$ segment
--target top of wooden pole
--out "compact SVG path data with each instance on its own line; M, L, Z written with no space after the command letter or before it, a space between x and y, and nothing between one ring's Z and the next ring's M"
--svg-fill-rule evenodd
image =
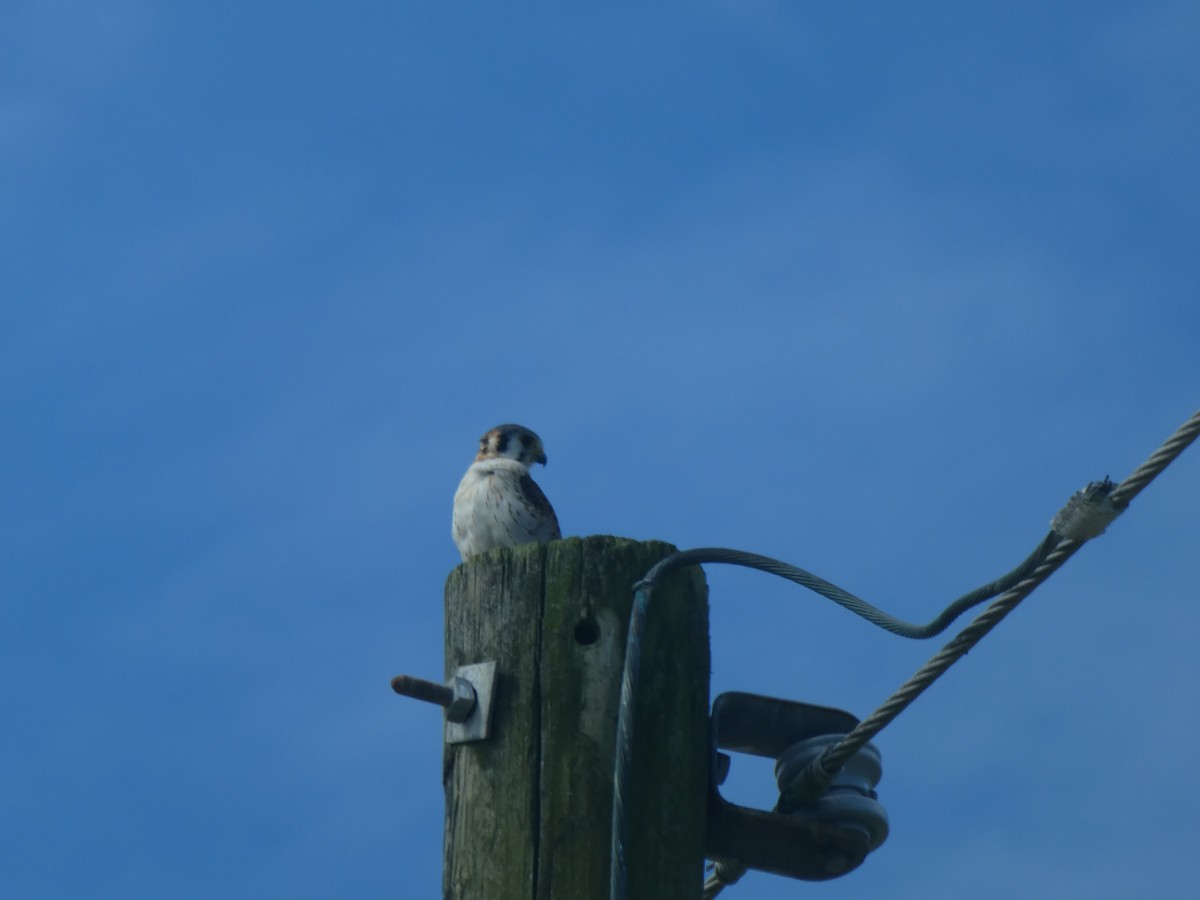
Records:
M607 899L616 719L626 632L634 585L654 563L675 551L669 544L604 536L498 550L469 559L450 574L446 587L446 673L460 665L495 660L499 668L491 739L445 748L446 823L444 897L459 900L603 900ZM630 898L695 900L701 888L709 747L707 727L709 664L706 587L699 568L672 573L656 593L647 622L638 707L628 863Z

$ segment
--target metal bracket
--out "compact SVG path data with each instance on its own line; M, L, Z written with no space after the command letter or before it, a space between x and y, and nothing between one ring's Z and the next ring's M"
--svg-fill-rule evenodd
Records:
M490 661L457 667L453 677L444 685L407 675L396 676L391 682L393 690L399 694L441 706L445 711L445 741L452 744L483 740L489 736L491 715L496 683L496 662Z
M475 701L465 719L461 721L453 721L448 715L445 725L445 742L449 744L463 743L488 739L490 732L490 724L496 681L496 662L491 661L457 667L454 681L462 679L474 689Z
M741 692L722 693L714 702L711 715L712 763L705 854L710 859L736 860L745 867L809 881L820 881L837 877L859 866L887 835L886 813L875 800L871 785L835 782L832 790L813 804L789 814L743 807L725 800L719 790L731 761L725 750L777 759L777 775L780 761L806 742L849 732L859 721L851 714L835 709ZM878 753L868 746L877 766Z

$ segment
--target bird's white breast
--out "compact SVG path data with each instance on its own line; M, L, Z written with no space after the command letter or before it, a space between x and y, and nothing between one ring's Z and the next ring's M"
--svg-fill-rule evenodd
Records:
M462 479L455 496L452 533L456 544L464 558L502 546L515 546L536 541L548 540L558 535L548 530L547 525L525 501L520 486L521 478L528 475L528 467L513 459L499 458L480 461L473 464Z

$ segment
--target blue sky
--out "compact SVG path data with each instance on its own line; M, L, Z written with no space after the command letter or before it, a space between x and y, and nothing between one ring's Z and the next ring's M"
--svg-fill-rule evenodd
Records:
M449 536L451 495L485 428L517 420L542 435L552 464L538 475L566 531L748 549L799 564L913 621L1018 562L1074 490L1107 474L1122 479L1199 405L1200 15L1192 3L830 5L754 2L577 9L381 3L172 4L16 2L0 28L0 362L2 397L0 708L0 893L17 898L435 897L441 889L440 725L434 711L390 694L391 675L441 673L442 583L459 559ZM879 739L892 836L855 874L818 886L751 874L726 897L1193 897L1198 677L1193 637L1200 628L1200 451L1191 451ZM937 648L891 637L804 591L755 573L710 569L715 692L739 688L869 712ZM767 808L769 773L737 760L734 798Z

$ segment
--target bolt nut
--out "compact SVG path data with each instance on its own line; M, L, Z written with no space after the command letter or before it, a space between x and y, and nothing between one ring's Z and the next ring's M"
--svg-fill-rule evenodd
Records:
M451 722L460 723L465 722L476 705L476 693L470 681L460 676L455 676L448 685L453 690L453 697L446 711L446 719Z

